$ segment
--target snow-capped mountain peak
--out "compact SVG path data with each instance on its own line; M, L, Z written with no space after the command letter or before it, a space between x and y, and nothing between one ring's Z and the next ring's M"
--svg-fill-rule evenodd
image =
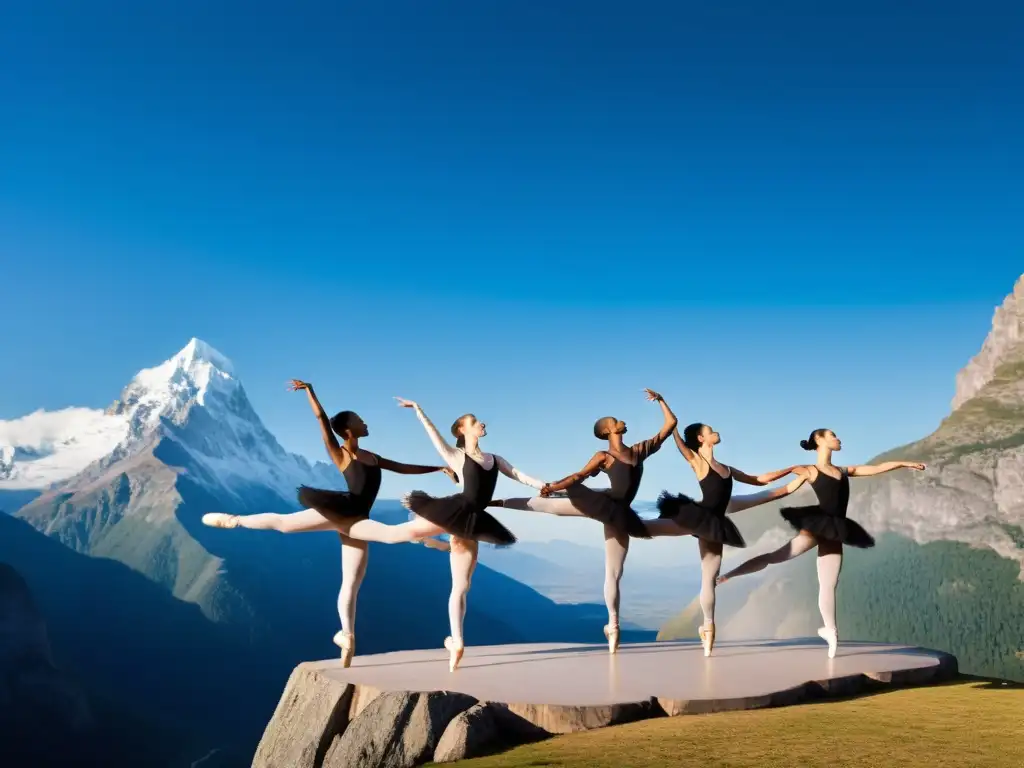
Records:
M143 431L156 425L162 417L173 420L184 413L190 404L209 405L208 399L216 400L216 394L229 399L241 388L234 376L234 367L228 358L203 341L193 337L188 344L172 357L157 366L141 370L123 391L121 400L111 407L114 413L132 412L135 429Z
M0 489L42 488L74 478L84 472L92 477L139 451L169 443L178 446L177 460L193 479L206 478L232 490L256 483L272 489L286 499L292 499L297 484L313 482L330 487L339 483L336 471L321 462L312 463L283 449L253 409L229 359L207 343L194 337L179 352L155 367L140 370L122 392L121 397L105 410L80 408L53 412L38 411L15 421L0 421Z

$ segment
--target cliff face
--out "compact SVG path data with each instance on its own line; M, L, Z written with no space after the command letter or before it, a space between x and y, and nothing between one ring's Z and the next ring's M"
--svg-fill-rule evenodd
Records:
M991 380L997 368L1007 361L1024 359L1024 275L1016 283L1012 292L994 312L992 329L979 352L956 377L956 391L951 408L955 410L972 398Z

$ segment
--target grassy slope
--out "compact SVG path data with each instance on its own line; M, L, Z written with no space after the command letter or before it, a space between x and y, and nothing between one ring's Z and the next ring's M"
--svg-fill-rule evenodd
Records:
M889 765L952 768L967 766L1014 767L1024 765L1024 726L1020 725L1024 704L1024 688L961 679L949 685L892 691L860 698L765 710L664 718L559 737L502 754L459 763L467 768L510 768L552 766L563 768L620 768L633 765L654 768L688 765L764 768L798 766L809 768L876 768Z

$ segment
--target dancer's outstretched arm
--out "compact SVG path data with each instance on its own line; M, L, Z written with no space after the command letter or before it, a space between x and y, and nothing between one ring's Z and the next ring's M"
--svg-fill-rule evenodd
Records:
M400 463L385 458L378 455L377 460L381 469L405 475L414 475L441 472L445 474L450 478L457 482L457 477L452 469L447 466L415 465Z
M423 425L435 448L444 460L452 469L457 471L461 470L462 459L459 450L447 443L447 442L417 403L401 398L395 398L401 407L412 408Z
M745 495L734 495L730 500L725 514L732 514L790 495L807 481L807 473L797 473L796 477L784 486L780 486L771 490ZM794 467L794 472L802 468Z
M322 438L329 455L339 470L343 472L354 458L342 448L331 426L329 418L320 403L310 383L299 380L292 380L290 387L293 391L305 390L314 413L317 418L321 428Z
M796 469L796 465L787 468L774 471L755 476L751 476L731 466L731 472L734 479L738 482L750 485L759 486L765 486L791 473Z
M544 483L523 473L514 467L504 458L494 454L494 459L497 463L500 472L510 478L535 489L540 490L544 487Z
M868 477L904 468L922 471L926 469L926 465L918 462L898 461L892 461L874 465L860 465L846 467L848 476L853 477Z
M664 418L662 427L655 436L633 446L633 451L638 454L638 459L643 460L660 449L662 445L676 430L678 423L678 419L660 394L650 389L644 389L648 400L658 402L662 410Z
M566 477L554 483L544 485L541 489L541 495L546 496L565 489L597 474L600 470L606 460L607 454L603 451L598 451L591 459L581 470Z

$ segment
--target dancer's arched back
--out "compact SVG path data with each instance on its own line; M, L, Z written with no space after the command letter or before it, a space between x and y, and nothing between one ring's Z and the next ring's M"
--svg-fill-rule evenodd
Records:
M672 432L677 448L695 473L702 491L702 499L698 502L684 494L662 493L658 500L659 519L646 524L653 537L691 535L697 538L702 572L700 599L704 622L699 632L706 657L710 655L715 641L715 586L721 565L724 545L746 547L738 528L725 516L793 493L805 480L799 476L785 486L759 493L740 496L733 495L733 480L755 486L764 486L792 472L794 466L756 476L749 475L733 467L719 463L714 456L714 446L721 442L720 434L704 423L693 423L684 428L682 437L677 429Z
M305 390L314 413L320 425L324 444L331 459L346 479L347 491L335 491L301 486L298 490L299 503L307 508L290 514L268 513L241 515L211 513L203 516L202 522L208 526L231 529L240 527L255 530L271 530L283 533L338 531L342 545L342 582L338 600L341 627L333 641L341 648L344 667L349 665L355 649L354 628L358 592L366 572L368 556L367 541L350 536L351 524L367 519L380 487L382 470L403 474L420 474L443 472L453 480L457 479L453 470L446 466L411 465L393 461L361 448L358 440L369 435L369 428L354 411L342 411L328 418L311 385L301 380L291 380L291 391Z
M482 453L478 441L486 435L486 425L471 414L464 414L452 424L451 433L456 439L456 447L450 446L416 402L397 398L400 405L414 410L439 454L462 481L462 492L438 499L420 491L414 491L404 496L403 503L412 513L414 519L400 525L386 525L370 520L359 521L350 528L350 535L390 543L419 540L439 548L443 546L428 539L446 533L451 537L450 553L452 574L452 589L449 601L449 617L451 632L444 644L450 655L450 671L457 669L464 650L463 626L468 592L477 561L479 541L505 547L517 541L515 536L485 509L491 500L499 472L526 485L540 489L543 484L519 471L499 455Z
M868 477L903 468L922 471L927 467L919 462L891 461L876 465L837 467L832 463L832 453L841 450L841 442L831 429L815 429L807 439L800 442L801 448L818 453L816 464L797 467L793 471L808 480L817 497L819 504L793 508L783 508L780 513L798 533L790 542L777 550L748 560L719 579L720 584L730 579L759 571L771 564L781 563L794 558L818 546L817 568L819 583L819 608L824 624L817 632L828 644L829 659L835 656L838 640L836 620L836 590L841 569L844 544L862 548L874 547L874 539L861 525L846 516L849 499L849 477Z
M639 488L645 460L659 449L676 427L677 419L661 395L647 388L647 400L659 402L665 419L656 436L627 447L622 437L627 431L625 423L613 417L600 418L594 425L594 436L608 442L607 448L596 453L581 470L543 488L541 497L505 499L492 505L563 516L588 517L604 524L605 550L605 572L604 595L608 612L608 624L603 628L611 653L615 653L619 643L620 584L631 537L650 538L645 523L631 506ZM608 473L611 488L596 491L582 484L583 480L601 473ZM566 497L555 497L551 494L566 490Z

